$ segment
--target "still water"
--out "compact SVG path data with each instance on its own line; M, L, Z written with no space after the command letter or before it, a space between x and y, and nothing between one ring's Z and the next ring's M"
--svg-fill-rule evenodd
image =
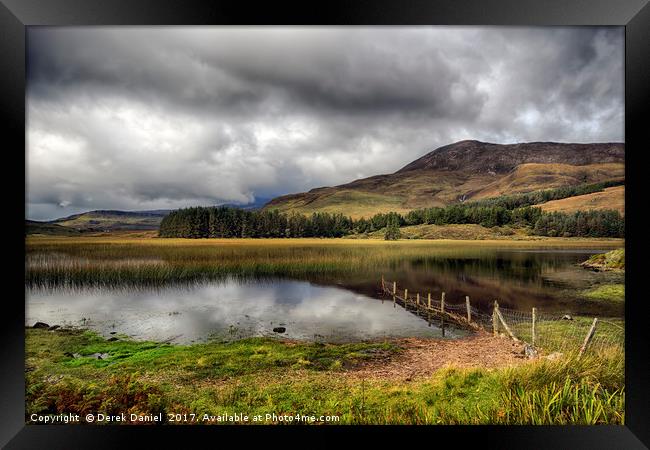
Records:
M340 288L316 286L307 282L282 280L245 282L230 280L196 285L191 287L150 290L100 290L96 289L45 291L29 291L26 313L26 324L33 324L37 321L60 325L84 326L99 332L105 336L124 334L136 339L188 343L209 340L232 340L254 336L280 336L291 339L331 342L370 340L391 337L442 337L442 330L398 306L394 307L392 301L381 301ZM445 327L445 338L455 338L464 335L461 331ZM285 329L283 333L273 332L278 326Z
M442 337L442 331L435 321L431 324L385 299L380 294L380 277L397 282L399 289L439 298L444 291L448 303L464 303L466 295L470 297L472 306L488 313L495 299L504 307L525 311L535 306L541 312L558 312L604 316L622 316L625 307L620 303L587 300L581 293L588 289L610 283L624 283L624 273L598 273L581 268L577 265L593 254L609 249L525 249L474 248L461 250L433 250L414 257L396 259L346 273L306 276L301 279L226 279L182 286L128 288L26 289L26 326L41 321L49 324L84 326L106 335L127 335L137 339L165 340L178 343L201 342L209 339L232 340L252 336L278 336L291 339L334 342L380 339L390 337ZM445 338L456 338L463 335L462 331L446 327ZM276 327L286 328L283 333L273 332Z

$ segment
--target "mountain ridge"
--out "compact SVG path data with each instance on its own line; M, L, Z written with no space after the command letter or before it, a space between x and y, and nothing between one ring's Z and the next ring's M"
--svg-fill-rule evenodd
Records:
M469 200L501 195L505 193L521 193L535 190L624 178L624 143L578 143L538 142L507 144L495 144L472 140L464 140L436 148L392 173L376 175L335 186L318 187L302 193L289 194L275 198L265 205L263 209L277 209L281 211L295 211L306 214L319 211L328 212L341 212L354 218L368 217L379 212L393 211L403 213L416 208L448 205Z

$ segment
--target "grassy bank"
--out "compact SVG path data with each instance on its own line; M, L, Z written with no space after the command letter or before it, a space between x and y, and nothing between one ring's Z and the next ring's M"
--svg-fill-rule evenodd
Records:
M582 263L583 267L596 270L625 270L625 249L620 249L613 250L606 253L594 255L586 261Z
M583 296L589 299L601 301L620 303L624 302L625 298L625 284L606 284L583 292Z
M603 351L575 359L538 360L518 366L499 369L471 369L445 368L428 377L406 381L385 379L380 376L361 379L351 376L359 363L377 358L397 357L402 349L391 343L369 343L330 345L285 342L269 339L248 339L232 343L214 343L183 346L124 340L107 341L90 332L75 330L51 330L27 329L26 336L27 413L52 414L60 412L127 414L191 414L304 415L337 415L340 423L497 424L580 424L624 423L624 399L623 356L621 352ZM92 354L103 354L105 359L94 359Z
M352 271L373 271L375 278L380 267L389 267L401 260L436 255L453 257L461 252L476 252L507 248L608 248L622 245L622 239L576 239L547 238L533 241L515 240L408 240L393 242L381 240L317 239L161 239L94 236L73 238L29 236L27 240L26 286L96 285L103 286L126 285L157 285L169 282L178 283L215 279L227 276L255 277L278 276L297 278L316 275L346 274Z

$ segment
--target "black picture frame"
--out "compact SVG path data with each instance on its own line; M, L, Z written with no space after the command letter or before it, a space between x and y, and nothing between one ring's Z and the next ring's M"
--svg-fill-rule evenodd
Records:
M626 206L626 253L629 261L626 276L626 355L626 426L562 427L498 427L494 426L418 427L363 427L364 436L384 437L385 433L409 430L437 445L444 439L453 438L456 445L472 440L487 448L624 448L629 449L650 447L650 408L650 372L647 317L643 313L645 300L641 286L643 277L641 219L643 200L643 157L650 141L649 126L644 122L650 103L650 7L647 0L477 0L465 1L397 0L306 2L296 4L271 2L171 0L0 0L0 60L2 64L0 92L4 141L13 143L4 147L5 185L5 246L10 242L5 281L4 312L0 326L0 444L9 448L111 448L137 437L162 439L168 444L187 445L187 434L222 439L225 434L237 433L244 440L251 434L242 427L149 427L24 425L24 303L18 299L24 296L24 234L25 197L17 193L17 183L12 174L25 174L25 156L20 149L25 149L25 73L26 27L46 25L224 25L232 24L333 25L410 25L625 26L626 65L625 82ZM280 438L296 431L282 427L265 430ZM354 431L360 427L324 427L339 433ZM322 434L322 428L307 432ZM283 441L277 441L277 445L289 445ZM311 441L302 441L302 445L311 445ZM272 437L266 444L275 445Z

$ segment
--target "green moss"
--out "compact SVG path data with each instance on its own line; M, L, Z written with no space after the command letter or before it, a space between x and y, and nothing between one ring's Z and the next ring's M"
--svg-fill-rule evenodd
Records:
M625 284L606 284L589 290L583 291L582 295L587 298L600 301L623 302L625 299Z
M592 256L582 264L586 267L603 270L625 270L625 249L616 249L603 254L597 254Z

